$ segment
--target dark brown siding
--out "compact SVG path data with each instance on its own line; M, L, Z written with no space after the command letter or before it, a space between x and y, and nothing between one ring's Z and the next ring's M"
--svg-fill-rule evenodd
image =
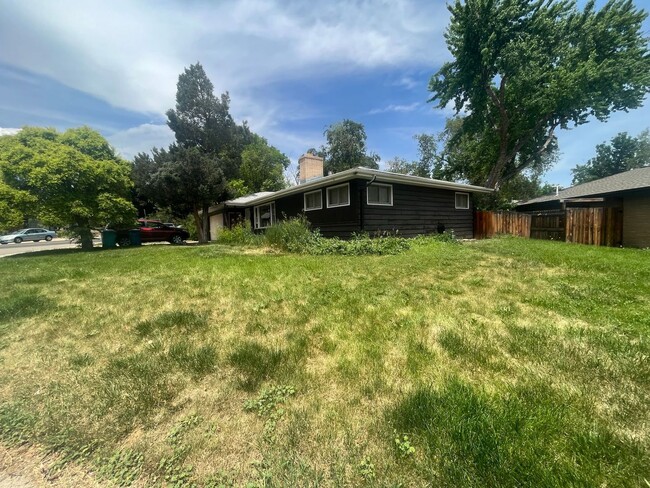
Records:
M630 193L624 197L623 224L623 245L627 247L650 247L650 191Z
M372 234L376 232L396 232L407 237L438 232L439 227L444 227L448 231L453 231L458 238L471 238L473 234L473 209L472 196L470 192L470 209L464 210L455 208L455 191L397 184L393 184L393 206L384 206L366 205L366 189L367 180L350 180L350 206L327 208L326 186L321 188L323 206L322 210L304 211L304 193L299 193L275 200L276 216L280 219L296 216L304 212L313 228L318 229L326 237L336 236L345 238L356 232L364 231Z
M460 238L473 238L473 208L472 196L470 192L470 209L464 210L455 208L455 191L397 184L393 184L393 206L381 206L367 205L365 191L363 197L364 207L363 212L364 230L371 233L378 231L399 231L400 235L409 236L437 233L439 225L444 226L447 231L453 230L455 235Z
M359 222L359 190L360 184L359 180L351 180L350 185L350 206L327 208L326 187L321 188L323 209L304 212L314 228L320 230L321 234L327 237L349 237L352 233L360 231ZM276 200L276 213L279 219L296 216L304 211L304 193L299 193ZM338 186L337 183L329 186Z

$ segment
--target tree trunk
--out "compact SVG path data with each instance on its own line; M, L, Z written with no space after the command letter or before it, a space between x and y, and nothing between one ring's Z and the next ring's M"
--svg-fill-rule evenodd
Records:
M209 207L208 205L204 205L202 209L203 224L202 227L203 228L204 238L203 242L209 242L210 240L209 216Z
M79 230L79 234L81 241L81 247L83 251L88 251L93 249L93 239L92 234L90 228L86 227L80 227Z
M494 189L497 189L501 181L502 174L505 167L508 161L508 154L501 153L498 158L497 161L490 171L488 178L486 182L486 187Z
M198 238L200 243L205 243L209 241L209 236L208 221L209 223L208 208L210 207L204 206L200 209L195 205L193 212L195 223L197 228ZM199 214L199 210L203 211Z

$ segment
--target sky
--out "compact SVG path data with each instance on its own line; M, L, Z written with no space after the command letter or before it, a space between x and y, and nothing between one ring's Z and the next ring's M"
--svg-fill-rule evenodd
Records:
M402 0L374 1L327 0L300 1L282 0L203 1L189 0L130 1L60 0L0 1L0 135L12 133L22 126L51 126L61 130L86 124L100 131L124 158L130 159L137 153L173 143L173 134L166 125L165 111L174 106L177 76L189 65L200 61L218 93L230 92L232 114L291 158L294 165L301 154L324 143L323 132L330 124L348 118L365 125L368 149L380 155L383 165L395 156L413 160L418 154L414 134L439 132L453 112L430 103L427 87L431 77L450 56L443 37L450 18L443 0L428 1ZM558 134L561 154L558 164L544 177L549 183L570 186L571 168L595 155L595 146L624 130L634 136L650 125L650 101L638 110L614 114L606 124L596 121ZM636 0L636 5L650 9L650 0ZM643 30L649 36L650 24L647 20Z

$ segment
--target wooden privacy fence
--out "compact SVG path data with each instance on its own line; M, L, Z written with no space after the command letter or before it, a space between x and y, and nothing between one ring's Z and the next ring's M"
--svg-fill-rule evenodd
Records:
M568 208L566 211L566 241L576 243L589 244L598 246L602 245L609 246L618 246L622 244L622 210L618 208L606 208L599 207L595 208Z
M568 208L564 210L546 211L533 214L527 214L515 212L504 212L476 211L474 218L474 237L478 239L492 237L499 234L507 234L524 237L538 239L560 240L569 242L594 245L617 246L622 245L622 209L616 208L592 207L594 208Z
M484 238L488 238L498 234L509 234L524 237L530 237L531 227L531 216L527 214L512 212L506 212L476 211L474 217L474 235L476 239Z
M534 239L551 240L555 240L564 241L566 238L566 229L565 225L566 219L566 213L562 210L553 210L535 213L531 215L531 232L530 237Z

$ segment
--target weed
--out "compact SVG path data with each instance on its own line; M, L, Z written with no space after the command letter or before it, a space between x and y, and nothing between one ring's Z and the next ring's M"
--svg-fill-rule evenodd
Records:
M119 487L129 486L135 482L142 472L144 461L144 455L140 452L134 450L126 449L114 452L110 457L104 458L98 458L95 462L98 467L98 474L103 478L111 481Z
M395 429L394 434L394 444L397 451L400 457L404 458L413 455L415 452L415 447L411 443L408 435L404 434L399 434Z
M291 386L274 386L264 390L258 398L254 400L247 400L244 405L244 409L249 412L254 412L259 416L265 420L264 436L268 440L274 439L274 432L277 424L283 416L285 412L283 407L287 402L289 398L295 394L295 389Z
M10 445L19 445L24 444L32 440L32 435L36 422L36 418L28 409L18 404L4 403L0 405L0 440Z
M359 473L363 479L367 482L372 482L375 480L376 476L374 465L371 461L369 457L365 457L358 465L358 469Z
M261 245L263 242L263 235L255 234L252 230L249 222L245 221L230 228L224 228L220 230L216 241L221 244L234 245Z

